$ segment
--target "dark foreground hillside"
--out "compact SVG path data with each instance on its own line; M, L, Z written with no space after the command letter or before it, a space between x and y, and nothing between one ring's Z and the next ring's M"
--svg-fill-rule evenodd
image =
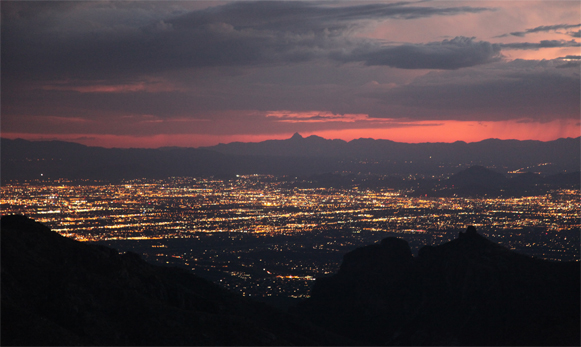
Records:
M45 226L22 216L4 216L1 220L1 295L1 345L280 345L340 345L349 344L348 340L333 335L262 303L254 302L177 268L158 267L145 262L137 254L129 253L121 255L115 250L102 246L86 244L62 237Z
M183 270L151 265L133 253L121 254L107 247L81 243L60 236L41 224L22 216L4 216L1 220L1 260L2 298L1 345L350 345L580 345L580 262L555 263L517 254L486 239L470 228L457 239L435 247L425 245L414 258L406 241L396 238L386 238L380 243L359 248L345 255L339 272L331 277L318 279L309 298L287 313L235 294Z
M418 257L414 257L406 241L396 238L386 238L380 243L359 248L345 255L339 272L331 277L317 279L310 298L301 304L296 310L316 324L369 345L573 345L580 346L580 262L559 263L536 259L515 253L480 236L472 226L453 241L437 246L426 246L420 249Z

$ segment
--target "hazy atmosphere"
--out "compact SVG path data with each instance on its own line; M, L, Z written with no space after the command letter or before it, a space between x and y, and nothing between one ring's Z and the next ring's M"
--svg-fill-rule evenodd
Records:
M388 139L401 142L472 142L491 138L547 141L580 135L580 6L578 1L447 1L383 2L369 1L223 2L79 1L55 2L2 1L2 136L7 138L56 139L103 147L211 146L220 143L288 138L294 133L349 140L360 138Z
M581 174L581 1L79 1L1 1L0 238L1 302L0 346L581 346L580 190Z

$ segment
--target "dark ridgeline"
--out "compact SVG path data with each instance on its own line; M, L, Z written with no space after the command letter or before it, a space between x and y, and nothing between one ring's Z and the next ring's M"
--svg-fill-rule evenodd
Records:
M1 238L2 298L1 345L281 345L349 345L349 340L323 330L265 304L249 300L181 269L156 266L147 263L134 253L121 254L108 247L86 244L62 237L45 226L23 216L4 216L1 220Z
M507 197L540 195L545 194L551 190L567 188L572 189L579 189L581 178L580 171L545 176L529 172L521 174L508 178L499 173L481 166L476 165L460 171L446 179L439 180L433 179L402 180L401 177L395 176L384 177L370 175L361 177L354 174L338 174L334 173L314 174L309 176L307 181L293 183L293 185L305 188L350 188L354 186L364 189L390 188L395 189L414 189L406 195L412 197L450 197L454 196L469 197Z
M421 196L425 194L432 197L449 197L453 195L467 197L486 196L490 197L509 196L526 196L546 194L549 190L567 188L579 189L581 178L581 174L579 171L566 173L560 173L552 175L544 176L530 172L519 174L511 178L507 178L502 174L484 167L476 165L452 175L447 179L442 181L426 180L419 181L418 188L411 195ZM433 186L437 183L438 187Z
M515 253L480 236L474 227L469 227L465 233L461 233L457 239L438 246L424 246L414 258L407 242L397 238L386 238L379 243L359 248L345 255L338 273L330 277L317 279L310 298L300 304L295 311L323 327L369 345L580 345L580 262L559 263L538 259Z
M145 262L135 253L121 254L107 247L81 243L60 236L41 224L22 216L5 216L1 218L2 294L2 345L343 345L356 344L379 345L579 345L580 275L579 262L559 263L540 260L517 254L486 239L470 228L455 240L438 246L425 246L414 258L406 241L396 238L386 238L380 243L359 248L346 254L338 273L330 277L317 279L311 297L286 313L240 296L180 269L155 266Z
M303 137L297 134L286 140L272 140L256 143L233 143L201 148L189 148L167 147L155 149L108 149L58 141L34 141L1 139L1 152L2 180L39 179L42 172L45 178L93 179L112 180L140 178L166 178L172 176L214 176L231 177L237 174L312 175L344 171L380 174L423 174L428 176L460 171L468 165L482 165L513 170L529 167L546 175L552 175L563 172L579 171L581 156L580 143L581 137L562 139L547 142L535 141L498 140L493 139L470 143L465 142L408 144L385 140L359 139L348 142L341 140L329 140L316 136Z

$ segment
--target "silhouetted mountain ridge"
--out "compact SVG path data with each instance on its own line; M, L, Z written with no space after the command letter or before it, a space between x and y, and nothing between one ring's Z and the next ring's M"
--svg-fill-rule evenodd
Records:
M244 143L236 142L207 147L203 148L226 154L247 155L291 156L300 157L336 157L358 159L402 161L422 161L431 159L431 161L459 161L468 162L472 160L487 161L497 161L499 166L513 164L518 164L532 161L543 162L552 162L560 165L570 160L580 161L571 157L580 152L579 143L581 138L568 138L545 142L533 140L509 140L489 139L478 142L467 143L462 141L457 141L453 143L400 143L389 140L377 140L366 138L355 139L348 142L341 140L329 140L313 135L305 138L296 133L290 139L282 140L270 140L254 143Z
M351 344L382 345L579 345L580 328L579 311L580 271L579 262L550 262L518 254L483 237L471 226L455 240L436 246L424 246L414 258L408 243L402 239L390 237L378 243L356 249L346 254L337 274L316 279L311 296L288 314L232 293L183 270L150 265L131 252L123 254L107 247L81 243L60 236L41 224L22 216L5 216L1 218L2 276L2 345L344 345Z
M412 190L405 193L409 196L444 197L456 196L467 197L500 197L528 196L544 194L551 190L567 188L572 189L579 189L581 178L581 171L544 176L530 172L518 174L511 178L482 166L474 166L457 172L446 179L426 179L408 180L399 176L384 177L370 175L360 176L352 173L348 174L328 173L311 175L303 177L304 181L293 185L308 188L322 187L329 188L347 188L358 187L358 189L371 189L386 188Z
M415 259L406 241L396 238L386 238L380 243L359 248L345 255L339 272L333 276L317 279L310 298L296 309L307 318L328 329L370 345L580 345L579 310L580 271L579 262L559 263L542 260L515 253L482 237L472 226L456 239L438 246L423 246Z
M507 182L507 178L501 174L488 169L482 166L473 166L465 170L460 171L449 178L448 183L449 184L461 186L474 185L478 184L487 186L492 187L505 184Z
M52 178L93 179L114 180L140 178L164 178L172 176L232 176L239 174L306 175L334 172L355 172L382 174L423 174L428 176L449 173L452 167L459 171L468 164L503 168L503 172L526 168L546 175L579 170L581 154L580 137L544 142L539 141L487 140L478 142L432 143L408 144L386 140L358 139L347 142L342 140L329 140L313 135L305 138L296 133L288 140L271 140L255 143L233 143L201 148L164 147L157 149L128 149L92 147L60 141L34 141L1 139L2 180Z
M304 137L296 132L291 138L284 140L268 140L256 143L250 143L236 142L207 147L202 148L226 154L235 155L268 156L308 157L336 157L341 156L346 149L347 142L343 140L328 140L315 135Z
M1 220L2 322L1 345L329 345L349 344L349 340L339 337L266 305L240 296L180 269L155 266L145 262L136 253L121 254L107 247L81 243L58 235L45 226L22 216L3 216Z

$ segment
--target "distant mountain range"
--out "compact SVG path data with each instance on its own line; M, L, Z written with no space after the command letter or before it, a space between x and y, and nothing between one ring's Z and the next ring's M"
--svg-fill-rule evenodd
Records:
M3 181L15 179L66 178L101 179L110 180L141 178L164 178L172 176L210 176L231 177L237 174L311 175L338 172L365 173L387 175L423 174L427 176L452 174L474 165L484 166L505 174L510 171L537 172L546 175L579 171L581 156L581 138L569 138L546 142L490 139L478 142L432 143L410 144L385 140L359 139L348 142L341 140L327 140L317 136L303 137L296 133L288 140L272 140L256 143L233 143L201 148L189 148L167 147L155 149L109 149L59 141L36 141L1 139L1 172Z
M578 171L580 166L581 146L581 137L561 139L547 142L491 139L469 143L459 141L452 143L422 143L414 144L393 142L389 140L357 139L348 142L341 140L329 140L313 135L305 138L296 132L289 140L272 140L255 143L243 143L237 142L208 147L206 149L229 155L245 155L279 157L277 156L312 158L340 158L345 164L349 161L370 162L395 165L400 164L418 168L464 164L480 165L512 170L523 168L545 173L554 173L565 170Z
M517 168L526 167L525 163L532 162L561 165L570 163L574 155L579 163L581 138L569 138L546 142L536 141L503 140L491 139L469 143L459 141L452 143L420 143L416 144L400 143L388 140L378 140L361 138L347 142L343 140L328 140L318 136L302 137L299 133L295 133L289 140L271 140L255 143L246 143L236 142L203 148L225 154L236 155L276 156L297 157L325 157L363 159L373 160L406 161L460 162L467 163L478 161L485 162L496 162L496 166L505 166L511 164Z
M478 235L474 228L469 228L455 240L438 246L424 246L414 258L408 243L400 238L386 238L379 243L356 249L346 254L337 274L316 280L311 296L287 313L230 292L184 270L148 264L132 252L121 254L107 247L81 243L58 235L45 226L23 216L4 216L1 220L2 314L1 345L551 345L580 345L580 262L551 262L517 254Z

